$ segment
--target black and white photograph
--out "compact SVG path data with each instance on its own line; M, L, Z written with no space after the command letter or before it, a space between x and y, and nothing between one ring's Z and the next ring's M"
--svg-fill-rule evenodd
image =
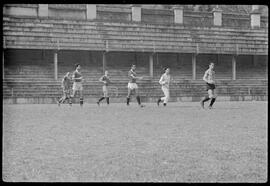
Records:
M268 9L268 5L220 4L34 4L13 4L3 4L2 39L2 181L8 183L40 182L45 183L100 183L268 183Z

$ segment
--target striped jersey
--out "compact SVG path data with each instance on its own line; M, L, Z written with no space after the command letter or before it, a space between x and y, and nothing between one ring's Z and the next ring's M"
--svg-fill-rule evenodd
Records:
M102 81L103 81L105 86L108 86L111 82L109 77L104 75L99 79Z
M205 71L205 75L204 75L208 83L209 82L213 82L214 84L215 76L215 71L209 69Z
M136 72L131 69L128 73L129 81L129 83L136 83L136 78L135 78L137 74L136 73ZM133 77L132 78L132 76L133 76Z

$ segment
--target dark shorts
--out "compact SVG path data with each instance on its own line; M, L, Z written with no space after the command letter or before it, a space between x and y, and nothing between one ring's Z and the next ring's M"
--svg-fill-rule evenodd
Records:
M215 84L206 83L206 88L207 92L209 90L214 90L215 88Z

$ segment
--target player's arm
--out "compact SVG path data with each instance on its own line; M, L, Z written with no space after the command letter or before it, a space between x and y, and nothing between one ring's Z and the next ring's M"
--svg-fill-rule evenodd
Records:
M61 87L64 88L64 83L65 79L63 78L61 83Z
M165 82L163 76L164 75L162 75L159 81L159 82L161 85L165 84Z
M208 70L207 70L204 75L203 78L204 81L208 83L207 77L208 75Z
M101 82L105 83L104 79L103 81L104 76L103 76L98 80Z
M83 77L82 76L80 77L75 78L75 72L72 76L72 79L75 80L83 80Z
M74 78L76 77L73 78L77 80L82 80L84 78L82 77Z
M108 77L108 83L112 84L111 78L110 80Z

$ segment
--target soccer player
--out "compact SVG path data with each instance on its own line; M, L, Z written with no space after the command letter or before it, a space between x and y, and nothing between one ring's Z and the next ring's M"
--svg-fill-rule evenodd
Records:
M169 91L169 86L171 79L171 77L169 73L170 73L170 69L169 68L165 68L165 72L161 77L159 81L159 82L162 86L161 88L164 94L164 97L158 99L157 104L159 107L160 102L163 101L163 105L166 106L168 102L170 94Z
M214 63L210 63L209 65L209 69L205 71L205 73L203 77L203 79L206 83L206 90L208 91L208 95L206 96L205 97L200 103L201 103L201 107L204 108L204 102L209 101L207 100L211 100L210 104L209 105L209 109L212 109L212 107L215 101L217 96L214 91L215 87L215 73L213 69L214 69Z
M70 99L70 95L71 91L70 92L71 83L71 79L70 74L68 71L65 76L64 76L62 80L62 84L61 86L63 90L63 95L58 101L58 106L60 106L60 104L65 102L68 98L69 99L69 103L71 103Z
M136 67L136 65L132 65L131 68L128 73L129 81L127 88L128 87L127 103L126 101L127 105L129 105L130 100L130 96L132 92L133 91L134 91L138 104L140 107L144 107L145 106L141 104L141 102L140 97L138 91L138 87L136 83L136 80L139 79L143 79L143 77L137 77L137 75L135 71Z
M73 91L71 97L73 98L76 94L77 91L79 91L80 95L80 106L84 105L83 104L83 88L82 83L83 79L82 75L80 71L81 67L80 64L76 64L75 66L76 70L73 72L72 79L74 80L73 87Z
M109 77L108 75L108 71L106 70L104 75L99 79L99 81L104 83L103 88L102 86L103 91L103 95L104 93L103 97L100 98L97 103L99 105L102 100L106 98L107 104L108 105L109 105L109 101L108 90L108 86L111 82Z

